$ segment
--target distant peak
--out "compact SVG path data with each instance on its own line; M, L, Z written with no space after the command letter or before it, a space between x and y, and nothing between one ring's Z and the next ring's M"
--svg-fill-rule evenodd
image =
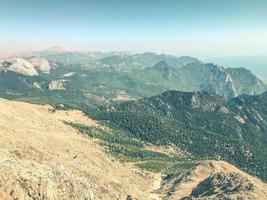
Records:
M52 47L48 49L44 50L46 51L57 52L64 52L69 51L63 48L64 47L55 46L53 47Z

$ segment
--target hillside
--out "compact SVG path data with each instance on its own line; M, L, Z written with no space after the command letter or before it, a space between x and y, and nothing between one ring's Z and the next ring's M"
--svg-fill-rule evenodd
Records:
M266 194L266 185L258 179L248 175L225 162L215 161L200 162L196 167L180 170L184 161L185 154L173 147L153 146L145 146L143 150L141 141L131 139L120 134L112 139L112 135L117 132L85 116L79 111L54 110L51 106L42 106L0 99L0 160L0 198L4 200L15 199L46 199L50 200L57 199L120 199L161 200L200 197L204 199L208 197L219 197L223 196L232 199L237 196L245 198L262 199ZM156 163L162 161L170 165L173 161L180 168L172 166L172 170L164 171L161 167L155 171L150 167L156 167ZM115 151L114 146L128 147L128 153ZM212 196L202 187L209 181L211 185ZM211 181L224 175L228 177L223 182ZM145 164L151 158L155 164L151 166ZM81 126L78 132L73 128L75 124ZM85 137L86 130L92 130L87 132L89 137ZM138 154L143 154L139 159Z
M13 58L11 59L5 60L0 63L0 71L10 71L27 76L37 76L38 74L37 70L35 69L34 65L27 61L21 58Z
M155 144L168 145L173 144L181 149L190 153L197 158L206 159L223 159L241 168L266 180L267 176L265 168L267 166L266 159L266 134L267 126L266 122L267 116L266 97L267 93L257 96L244 95L227 101L219 95L200 92L193 93L189 92L168 91L159 95L135 101L131 101L116 105L108 105L97 109L93 112L87 112L90 116L97 120L101 120L110 124L114 124L122 129L127 131L135 137L142 140Z
M235 167L223 161L206 161L199 165L193 170L175 177L171 177L173 181L163 180L161 189L159 191L163 200L172 200L181 199L185 200L196 199L202 200L215 199L254 199L263 200L267 194L266 190L267 188L267 184L263 183L258 179L247 174L241 171Z
M85 124L89 126L98 126L95 122L83 116L80 112L76 111L64 112L66 111L53 112L51 106L40 106L23 103L8 101L0 99L0 157L1 161L0 166L0 199L108 199L125 199L128 194L139 199L147 199L150 193L150 184L153 179L153 175L139 175L134 168L124 166L105 153L100 145L96 142L80 135L71 127L63 123L63 120L68 121Z

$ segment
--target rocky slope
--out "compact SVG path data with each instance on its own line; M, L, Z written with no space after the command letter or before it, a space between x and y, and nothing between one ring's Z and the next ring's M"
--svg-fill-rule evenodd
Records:
M0 63L0 71L9 71L16 72L16 73L28 76L37 76L38 74L38 73L34 66L29 62L21 58L14 58L6 60L5 60Z
M53 112L52 108L48 106L40 106L8 101L0 99L0 190L0 199L28 199L47 199L51 200L58 199L126 199L127 194L138 199L148 199L151 187L150 183L153 179L153 176L147 175L138 175L136 169L124 166L106 154L97 142L89 139L78 134L75 130L64 123L64 121L68 121L80 123L90 126L100 126L88 118L84 117L81 112L75 111L66 112L64 111Z
M109 154L99 145L98 140L94 140L80 134L64 122L80 123L89 127L106 130L108 128L85 116L79 111L55 111L51 106L40 106L0 99L0 199L6 200L17 199L34 200L45 199L49 200L60 199L130 199L147 200L192 199L216 199L220 198L233 199L237 197L245 199L262 199L266 196L267 186L260 180L248 175L229 164L221 161L210 161L202 163L194 169L185 172L166 176L160 173L143 172L132 165L122 164ZM149 147L156 152L175 153L174 149Z
M238 94L234 87L232 78L229 74L225 72L224 68L211 64L190 64L181 68L181 72L185 81L189 84L193 85L196 89L197 90L216 93L220 95L224 96L227 98L231 98L237 96Z
M51 81L48 86L48 89L51 90L65 90L64 85L64 80L54 80L56 81Z
M202 91L216 93L228 99L244 94L254 95L262 93L266 91L267 87L262 81L248 70L244 68L226 68L210 63L203 63L200 61L187 58L188 62L180 62L185 58L183 57L178 58L174 61L162 56L162 60L152 65L152 63L144 65L149 67L143 67L139 66L139 68L133 70L129 75L134 81L143 83L142 87L145 89L149 88L150 91L157 90L162 92L170 89L184 91ZM113 64L115 69L116 64Z
M266 86L261 79L260 79L251 73L252 72L244 68L228 68L227 67L226 72L229 73L232 78L234 87L238 94L248 94L255 95L262 91L264 91L266 90Z
M29 62L38 70L43 72L44 73L50 73L51 67L48 61L48 60L45 59L40 57L35 57L29 60Z
M235 97L239 95L244 94L254 95L262 93L267 89L266 85L258 78L248 70L244 68L225 68L212 64L197 63L193 63L185 66L180 69L180 72L185 82L189 85L191 85L197 90L216 93L227 98L227 99Z
M48 61L45 59L39 57L35 57L28 60L21 58L17 58L5 59L1 61L0 62L0 71L10 71L27 76L37 76L39 75L38 71L40 71L44 73L49 73L51 68L51 67Z
M160 191L162 199L167 200L174 200L178 199L189 200L197 199L201 200L216 199L227 199L231 200L240 199L252 199L263 200L267 195L267 185L258 179L249 175L238 169L232 165L223 161L207 161L195 167L195 169L179 175L177 176L173 176L171 180L166 179L162 181L162 185L159 191Z

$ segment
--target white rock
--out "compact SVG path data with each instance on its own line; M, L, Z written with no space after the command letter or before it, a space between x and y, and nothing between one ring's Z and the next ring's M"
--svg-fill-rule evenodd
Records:
M56 81L51 81L48 86L48 89L51 90L64 90L65 89L64 85L64 81L60 80L54 80Z
M11 59L5 60L2 64L2 70L11 71L28 76L37 76L38 74L38 73L33 65L27 61L23 59L19 58L13 58Z
M40 83L36 82L33 83L33 88L40 89L41 89L41 87Z
M236 118L241 124L245 124L246 122L246 120L240 116L235 116L235 120Z
M29 60L29 62L38 70L42 71L44 73L50 73L51 66L50 66L49 62L45 59L38 57L36 57Z

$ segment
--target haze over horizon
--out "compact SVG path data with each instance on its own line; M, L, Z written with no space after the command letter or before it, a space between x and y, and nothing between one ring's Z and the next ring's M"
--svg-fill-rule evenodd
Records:
M255 1L245 0L229 1L231 0L222 1L172 0L167 2L162 0L156 2L151 0L143 1L130 1L114 0L112 4L106 0L92 1L85 1L81 0L75 1L67 0L49 1L37 1L1 0L0 5L1 9L0 16L1 31L0 46L0 51L9 52L17 52L46 49L52 46L62 46L68 49L95 51L128 51L137 52L152 51L160 53L168 53L176 55L186 55L198 57L202 59L217 57L238 56L267 56L267 25L265 21L266 17L267 1L261 0Z

